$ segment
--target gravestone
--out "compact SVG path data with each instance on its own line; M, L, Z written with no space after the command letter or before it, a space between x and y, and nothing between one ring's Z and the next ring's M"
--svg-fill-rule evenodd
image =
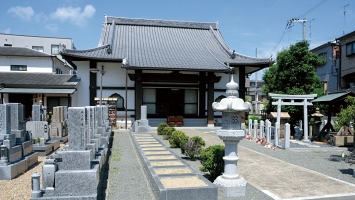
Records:
M143 106L145 105L141 106L141 118L140 120L136 120L133 125L132 129L132 133L134 134L139 133L150 133L149 119L148 121L147 116L147 106Z
M84 107L71 107L73 108L69 108L68 117L68 130L69 132L68 137L68 141L69 149L72 150L85 150L86 148L88 134L87 136L86 117L86 111Z
M11 124L10 105L8 104L0 104L0 142L4 141L7 138L7 136L10 141L10 147L12 147L16 145L16 134L11 132Z
M11 133L15 134L16 136L16 143L19 144L20 144L25 141L26 134L24 124L24 107L22 104L18 103L9 103L10 107L10 112L11 118L10 116L11 128Z
M42 178L42 193L39 197L36 192L38 189L38 185L32 187L32 194L37 197L31 199L83 199L92 200L97 199L97 184L100 179L100 173L101 167L106 159L106 156L101 148L97 153L94 149L89 147L90 143L89 136L90 138L90 131L87 131L93 126L91 122L94 115L94 111L95 107L89 107L72 107L68 108L68 145L66 146L55 154L45 160L42 170L43 177Z
M39 153L41 156L45 156L51 153L56 150L60 147L60 141L58 140L51 140L50 133L50 129L47 121L41 119L45 119L45 110L40 101L40 105L32 105L32 108L38 110L33 110L32 113L33 117L32 121L30 121L26 122L26 130L31 133L32 142L34 143L33 148L34 151ZM35 121L35 119L37 119L40 121ZM39 110L37 109L40 108Z
M50 137L53 139L59 140L64 143L67 142L68 138L67 135L67 119L66 121L67 116L66 116L68 112L67 111L67 107L65 106L56 106L58 107L53 107L53 112L51 121L50 126Z
M33 152L32 143L29 136L25 134L25 128L23 127L24 121L24 105L17 103L12 103L8 104L0 104L0 142L2 142L0 149L0 180L10 180L15 177L24 172L30 167L34 164L38 162L38 154ZM10 121L13 120L13 123Z

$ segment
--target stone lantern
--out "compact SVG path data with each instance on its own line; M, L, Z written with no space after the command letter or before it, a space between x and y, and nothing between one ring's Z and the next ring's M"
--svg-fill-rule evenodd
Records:
M218 185L223 189L219 191L221 191L223 196L230 197L245 196L247 182L244 178L240 177L237 173L237 162L239 158L237 157L238 147L238 143L242 140L245 135L245 130L241 130L241 120L242 112L249 111L251 106L249 102L244 102L244 100L237 97L238 91L238 84L234 82L232 75L231 77L231 81L226 84L228 97L224 98L219 102L215 102L211 105L214 111L222 112L222 128L217 131L217 135L225 144L225 156L223 157L224 163L224 173L218 177L214 182L214 184Z
M322 121L321 119L324 115L320 113L320 109L318 108L317 107L315 113L311 114L311 115L314 119L314 128L313 126L314 137L318 137L319 136L320 128L321 123L322 125ZM313 137L312 138L313 140Z

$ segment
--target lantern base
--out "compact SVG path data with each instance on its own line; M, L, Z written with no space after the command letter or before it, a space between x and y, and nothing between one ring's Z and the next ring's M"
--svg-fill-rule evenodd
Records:
M222 175L218 177L217 178L213 183L219 186L218 193L219 191L219 196L228 197L232 197L245 196L246 192L246 189L247 181L243 178L239 176L238 178L234 179L227 179L222 176L224 175Z

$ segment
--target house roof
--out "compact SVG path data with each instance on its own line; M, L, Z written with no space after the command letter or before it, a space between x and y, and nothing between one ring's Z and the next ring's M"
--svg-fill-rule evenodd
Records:
M52 55L41 52L27 48L21 47L0 47L0 56L17 56L34 57L52 57Z
M337 92L339 93L334 93L322 96L322 97L315 99L310 102L315 103L332 103L336 101L343 100L347 97L350 96L355 96L355 94L352 92Z
M47 73L15 72L0 72L0 83L2 87L7 88L12 88L16 87L21 88L75 88L80 81L75 75L69 74L59 74Z
M289 119L290 118L290 114L289 116L288 112L281 112L280 114L280 118L283 119ZM270 113L269 117L275 119L277 118L277 112L270 112Z
M159 20L106 17L105 23L103 23L101 35L99 43L99 47L87 50L72 50L64 49L61 54L65 59L74 60L96 59L101 60L107 60L123 62L123 67L131 69L157 69L180 70L213 71L230 71L229 66L250 66L262 68L268 66L273 62L268 58L253 58L239 54L229 48L224 40L218 27L218 23L210 23L190 22Z

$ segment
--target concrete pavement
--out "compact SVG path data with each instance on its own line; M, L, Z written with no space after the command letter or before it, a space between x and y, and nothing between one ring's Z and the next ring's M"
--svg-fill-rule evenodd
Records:
M355 184L345 182L319 173L272 157L244 147L239 144L238 155L239 159L238 164L238 174L246 179L248 183L275 199L286 199L299 198L303 199L308 198L334 197L339 196L341 200L347 197L345 196L351 196L350 199L355 199ZM188 128L177 128L185 132L189 137L199 135L206 141L206 147L217 144L223 145L223 142L215 135L207 134L197 130ZM281 154L283 150L278 150ZM156 133L153 130L152 133Z

